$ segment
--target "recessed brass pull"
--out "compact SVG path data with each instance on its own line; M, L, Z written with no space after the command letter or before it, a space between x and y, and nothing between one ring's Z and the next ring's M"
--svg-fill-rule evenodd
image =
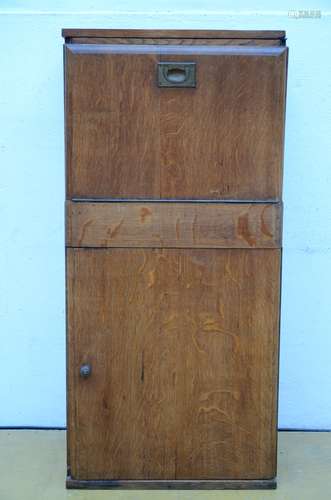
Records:
M158 87L196 87L196 63L192 62L187 62L183 63L179 62L159 62L158 65Z

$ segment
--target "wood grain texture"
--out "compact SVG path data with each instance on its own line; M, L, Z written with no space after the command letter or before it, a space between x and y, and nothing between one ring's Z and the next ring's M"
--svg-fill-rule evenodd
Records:
M281 47L257 47L110 45L73 45L66 49L66 131L67 197L124 198L147 198L277 200L281 197L283 150L285 85L287 48ZM188 61L197 63L197 88L158 88L156 80L157 61Z
M126 195L130 197L136 193L158 193L160 184L158 163L159 157L159 137L158 133L159 107L158 91L154 92L156 56L135 56L130 58L120 55L114 59L102 56L87 56L77 57L68 49L66 57L66 131L67 197L78 196L102 196ZM138 84L133 86L133 73Z
M68 488L122 488L209 489L274 488L276 484L278 360L282 209L281 205L287 51L284 31L86 30L65 30L65 80L67 212L66 258L67 310ZM197 88L159 88L157 84L158 62L196 62ZM82 363L92 365L91 377L83 379L79 374Z
M285 36L285 31L275 30L190 30L152 30L132 29L128 30L118 29L62 29L62 37L77 37L126 38L211 38L232 38L267 39L283 39Z
M68 329L68 380L70 469L73 479L158 480L270 479L276 475L276 423L278 355L280 250L245 250L109 249L105 250L67 249ZM81 363L91 363L92 376L85 380L78 376Z
M275 479L257 480L194 480L152 481L138 480L134 481L130 480L76 480L68 476L66 483L67 489L136 489L179 490L240 490L276 489L277 484Z
M97 203L85 202L67 202L67 227L66 244L70 247L137 247L182 248L279 248L281 244L281 204L247 203L142 203L126 202Z
M74 44L136 44L159 45L244 45L253 46L257 45L262 46L280 46L284 45L283 39L266 39L232 38L184 38L131 38L91 37L85 37L73 37L69 39L67 43Z

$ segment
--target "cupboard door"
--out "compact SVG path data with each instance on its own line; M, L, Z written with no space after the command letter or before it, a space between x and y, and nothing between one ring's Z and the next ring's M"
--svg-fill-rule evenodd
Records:
M66 132L67 198L221 199L264 200L279 200L281 192L287 47L195 46L68 44L66 48ZM196 87L158 87L158 64L168 62L175 66L194 62L196 71Z
M276 425L279 307L280 250L276 249L72 249L67 249L68 331L68 423L71 477L75 479L250 479L274 478L276 468ZM91 372L86 378L80 375L81 365L90 365Z

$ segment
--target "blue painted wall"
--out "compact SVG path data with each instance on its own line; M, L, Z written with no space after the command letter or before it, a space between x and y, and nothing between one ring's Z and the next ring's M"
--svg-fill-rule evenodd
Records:
M272 2L256 1L247 6L247 2L222 2L210 0L206 10L206 3L193 0L87 1L16 1L2 0L0 7L0 91L0 213L1 219L0 242L0 326L1 336L0 363L2 374L0 378L1 404L0 425L65 426L64 233L63 216L64 194L64 174L62 40L59 31L64 27L277 29L286 29L290 48L284 190L285 202L280 391L280 427L331 428L331 316L330 297L331 269L331 70L331 2L300 2L299 9L320 9L323 17L316 19L297 19L288 16L288 11L299 7L283 1Z

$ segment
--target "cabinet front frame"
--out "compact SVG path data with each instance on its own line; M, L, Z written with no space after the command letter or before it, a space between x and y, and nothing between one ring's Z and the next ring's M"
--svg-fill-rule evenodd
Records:
M97 30L67 29L62 32L64 37L65 75L66 167L66 283L67 375L67 452L68 474L66 484L68 488L83 489L132 488L181 489L276 489L277 447L278 387L281 259L282 253L282 180L287 58L285 31L126 30ZM84 270L77 271L78 255L100 256L120 252L135 254L139 252L192 255L241 255L251 260L256 254L266 255L264 266L268 262L274 269L269 291L252 290L252 294L264 293L266 298L271 289L274 299L273 316L272 345L266 350L272 358L271 404L266 417L271 422L269 448L268 439L260 443L262 449L268 448L270 455L258 458L260 470L254 474L246 474L244 468L226 476L215 474L209 478L192 471L192 475L146 478L142 475L130 478L119 475L116 479L110 474L94 474L85 467L89 460L83 449L83 469L79 470L79 450L77 446L77 383L83 383L77 376L77 343L80 333L74 330L74 303L80 300L80 294L72 292L84 278ZM180 60L174 51L188 55L199 52L205 54L215 51L225 54L272 54L282 60L280 93L275 97L281 118L278 122L281 128L275 151L278 159L277 173L272 169L276 188L267 192L257 186L249 192L238 191L228 198L225 192L215 193L214 199L197 195L196 191L176 195L177 184L163 196L152 197L141 191L137 197L123 190L118 198L111 190L100 193L75 190L71 178L77 166L72 164L73 139L72 118L72 92L69 60L80 54L107 54L114 50L123 53L151 53L155 60ZM188 213L190 206L195 215ZM168 202L171 209L164 209ZM255 344L257 354L260 348Z

